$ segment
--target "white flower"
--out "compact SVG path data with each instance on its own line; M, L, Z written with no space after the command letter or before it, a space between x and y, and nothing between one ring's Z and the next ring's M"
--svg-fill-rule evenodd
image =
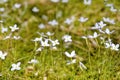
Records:
M73 22L74 22L75 18L73 15L71 18L68 18L63 22L69 25Z
M91 5L92 1L93 0L84 0L84 4L87 5Z
M55 20L51 20L53 21L49 21L48 24L52 26L57 26L58 24L59 23Z
M39 41L41 42L41 46L43 47L47 47L51 45L47 42L50 40L46 39L44 40L46 41Z
M40 29L44 29L45 27L45 25L43 24L39 24L38 27Z
M113 4L106 4L107 7L109 7L113 6Z
M104 21L101 21L97 23L96 22L95 26L94 26L90 29L101 29L107 25L102 22Z
M2 33L4 33L8 31L8 28L2 27L1 30Z
M4 38L3 39L3 40L10 39L12 34L11 32L9 35L8 35Z
M39 10L37 7L34 7L33 6L32 11L36 13L40 11Z
M0 73L0 77L3 76L2 73Z
M70 53L66 52L64 53L67 57L71 58L76 57L76 55L75 51L73 51Z
M80 67L86 69L88 68L81 62L79 62Z
M7 2L9 0L0 0L0 4Z
M3 23L3 20L0 20L0 23Z
M58 0L51 0L51 2L52 2L56 3L60 1Z
M101 28L98 23L95 23L95 27L94 25L91 29L100 29Z
M13 39L18 40L22 37L19 36L13 36Z
M53 50L57 50L57 48L58 47L54 46L49 47Z
M1 50L0 53L0 57L3 61L7 55L6 51L4 54Z
M33 64L31 63L36 64L39 62L39 61L35 59L31 59L28 63Z
M117 50L119 50L118 47L119 49L119 44L114 45L116 44L112 44L111 46L111 50L119 51Z
M59 45L59 41L57 40L53 41L55 40L50 40L52 44L52 46L54 46Z
M36 38L33 40L31 41L37 42L38 41L42 41L42 37L38 38Z
M14 9L15 8L19 9L21 6L21 4L17 3L15 3L14 5Z
M51 36L55 34L50 32L49 32L45 33L49 36Z
M20 64L21 66L21 62L16 63L18 64L12 64L12 66L11 71L20 70L21 69Z
M115 12L118 10L116 9L112 6L111 5L110 11Z
M111 46L111 44L109 43L105 43L105 48L110 48Z
M110 11L115 12L118 10L116 9L115 9L113 4L106 4L107 7L110 7Z
M101 21L97 24L99 24L100 28L102 28L106 26L105 22L104 24L103 21Z
M81 21L82 23L87 21L88 19L89 18L81 17L79 19L80 23Z
M67 64L68 65L76 63L76 59L71 60L73 61L68 61Z
M100 35L96 33L98 32L94 32L94 34L93 35L89 35L88 38L96 38Z
M70 0L62 0L62 3L66 3Z
M4 12L5 10L6 9L2 7L1 9L0 7L0 12Z
M43 48L41 47L36 50L37 52L42 51Z
M87 39L87 37L85 36L83 36L80 38Z
M103 17L103 21L106 22L110 23L111 24L115 24L115 23L114 19L107 18Z
M10 26L11 32L15 32L13 31L19 30L19 26L18 28L16 24L14 26Z
M71 36L69 35L65 35L61 38L65 41L63 42L72 42Z
M109 32L111 31L107 28L105 31L106 34L112 34L114 31Z

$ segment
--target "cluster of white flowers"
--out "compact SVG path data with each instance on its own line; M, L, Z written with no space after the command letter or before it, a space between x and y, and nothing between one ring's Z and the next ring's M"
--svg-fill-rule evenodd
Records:
M8 27L10 28L4 27L2 25L1 29L1 33L5 33L9 31L7 30L10 29L11 32L9 34L3 38L3 40L10 39L10 38L16 40L18 40L22 37L20 36L16 35L18 36L14 35L12 37L12 34L19 30L19 28L16 23L15 25L11 26Z
M72 60L71 61L67 61L67 65L74 64L77 62L76 57L76 53L74 49L71 53L67 52L64 53L67 57L72 59ZM87 67L80 61L79 60L79 65L81 69L87 69ZM71 58L75 58L73 59Z
M105 48L110 48L112 50L118 51L119 49L119 44L116 44L112 43L111 39L109 39L109 40L105 42Z
M46 47L50 47L52 49L57 49L57 47L56 46L60 44L58 40L57 39L55 40L50 39L49 36L53 36L54 34L55 33L47 32L46 34L42 33L38 33L42 36L40 38L36 38L33 40L31 41L40 42L40 47L35 51L42 51L42 49ZM48 38L47 39L47 37L48 37Z
M111 35L114 32L114 30L110 31L109 28L106 28L105 30L102 29L104 28L107 24L104 23L104 22L107 22L111 24L115 24L115 21L113 20L112 19L110 20L110 18L105 18L105 17L103 17L103 21L100 21L101 22L95 23L95 26L94 26L91 28L92 30L98 30L100 33L99 34L97 32L94 32L94 34L93 35L89 35L89 36L82 36L83 39L87 39L87 38L97 38L99 36L103 34ZM104 44L105 44L105 48L110 48L112 50L118 51L119 50L119 44L115 44L111 42L111 39L108 40L108 41L106 41ZM103 40L103 37L101 36L100 39L102 39ZM103 22L103 21L105 21Z

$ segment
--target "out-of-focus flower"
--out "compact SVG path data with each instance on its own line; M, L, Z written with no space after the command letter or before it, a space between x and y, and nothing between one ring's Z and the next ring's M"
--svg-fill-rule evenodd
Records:
M37 7L34 7L33 6L32 11L36 13L40 11L39 10Z
M35 59L31 59L28 63L33 64L37 64L39 61Z
M51 0L51 2L52 2L56 3L60 1L58 0Z
M51 20L53 21L49 21L48 24L50 24L52 26L57 26L58 24L59 23L55 20Z
M43 24L39 24L38 27L40 29L44 29L45 27L45 25Z
M21 4L17 3L15 3L14 5L14 9L15 8L19 9L21 6Z
M87 5L91 5L92 1L93 0L84 0L84 4Z
M82 17L81 16L78 20L83 23L84 21L85 23L88 19L89 18Z

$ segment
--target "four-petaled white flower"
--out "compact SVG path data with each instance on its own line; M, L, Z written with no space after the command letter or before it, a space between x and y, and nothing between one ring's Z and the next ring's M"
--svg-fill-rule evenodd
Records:
M8 28L2 27L1 30L2 33L4 33L8 31Z
M41 24L38 25L39 30L40 29L44 29L45 27L45 25L41 23Z
M66 19L64 22L65 23L69 25L74 22L75 18L74 16L71 17Z
M27 63L32 64L37 64L39 61L35 59L32 59Z
M96 33L98 32L94 32L94 34L93 35L89 35L88 38L96 38L100 35Z
M106 22L110 23L111 24L115 24L115 23L114 19L110 19L110 18L103 17L103 21Z
M61 38L65 41L63 42L72 42L72 38L71 40L72 37L69 35L65 35Z
M20 70L21 69L20 64L21 66L21 62L16 63L18 64L12 64L11 71Z
M52 46L54 46L59 45L59 41L57 40L51 40L50 38L50 40L52 44Z
M66 52L64 53L67 57L71 58L76 57L76 55L75 51L73 51L70 53Z
M92 1L93 0L84 0L84 4L87 5L91 5Z
M78 20L83 23L84 21L85 23L88 19L89 18L82 17L81 16Z
M103 21L99 21L101 22L95 23L95 27L94 25L91 29L99 29L97 30L101 29L106 26L105 22L104 24Z
M48 43L50 41L47 39L44 40L46 41L40 41L41 43L42 48L43 47L47 47L51 45Z
M117 50L119 50L118 47L119 49L119 44L114 45L116 44L112 44L111 46L111 50L119 51Z
M111 34L115 31L111 31L107 28L105 31L106 34Z
M71 60L73 61L68 61L67 64L68 65L76 63L76 59Z
M19 30L19 26L18 28L16 23L14 26L10 26L11 32L13 32L17 30Z
M55 20L51 20L53 21L49 21L48 24L52 26L57 26L58 24L59 23Z
M3 61L7 55L6 51L4 54L1 50L0 53L0 57Z

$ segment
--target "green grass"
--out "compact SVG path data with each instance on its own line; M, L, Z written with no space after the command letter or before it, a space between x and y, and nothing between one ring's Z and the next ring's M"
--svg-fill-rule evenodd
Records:
M13 33L13 35L19 35L23 38L19 40L8 39L6 40L2 40L4 37L10 33L10 29L7 33L0 33L0 50L5 51L8 53L5 60L0 60L0 72L2 75L0 78L0 80L45 80L46 77L47 79L48 80L120 80L120 49L119 51L115 51L108 49L104 48L104 44L101 44L101 40L97 37L94 41L98 44L95 47L89 39L85 40L81 38L81 36L85 36L91 34L93 34L94 30L90 30L90 26L91 27L97 22L101 21L103 17L109 17L115 19L116 24L114 25L107 25L106 27L110 29L111 30L115 30L115 31L112 35L111 33L110 37L115 44L120 44L120 34L119 36L120 28L120 22L119 24L120 18L120 11L114 13L109 10L109 8L105 7L104 2L104 0L93 0L92 4L89 6L87 6L83 4L83 0L69 0L69 3L65 4L61 3L53 3L49 1L46 3L41 3L37 2L37 0L35 4L30 4L26 5L24 1L29 2L29 0L9 0L8 2L4 4L0 4L0 7L5 7L5 12L0 12L0 20L2 20L5 22L1 23L0 22L0 27L4 26L5 27L14 26L12 25L17 24L20 29L16 32ZM44 48L44 50L40 52L36 52L36 49L40 46L40 42L36 43L31 41L32 40L36 37L39 37L39 33L38 35L37 32L43 32L45 33L49 31L52 32L56 33L50 38L54 40L58 39L60 43L61 44L56 47L59 49L55 50L51 50L50 48ZM77 55L77 63L70 65L66 65L67 60L71 60L64 55L64 52L67 51L72 52L70 51L75 50ZM66 34L68 34L72 36L73 41L69 47L70 48L65 48L65 44L62 39L62 36ZM72 17L70 16L75 16L76 20L73 24L70 24L74 27L71 29L69 29L69 25L64 24L64 20L67 18ZM12 63L22 62L20 64L21 70L17 71L10 71ZM120 5L119 0L110 0L106 3L113 3L115 7L115 8L119 9ZM59 25L55 27L48 25L48 21L52 20L55 19L59 22ZM88 17L89 19L87 22L83 23L78 22L77 20L81 16ZM22 5L20 9L12 9L12 6L16 3L21 3ZM28 64L28 60L29 61L34 58L36 59L40 62L37 64ZM86 70L82 70L79 66L79 61L83 61L82 62L87 68ZM43 22L47 27L48 28L42 29L38 29L38 25ZM31 9L35 6L36 6L40 9L39 13L34 13ZM62 11L62 17L58 18L57 19L56 15L58 11ZM42 17L44 15L48 16L48 20L43 20ZM109 36L107 35L102 35L108 38L109 38ZM64 29L61 29L61 26L64 26ZM35 76L35 73L37 73L37 76Z

